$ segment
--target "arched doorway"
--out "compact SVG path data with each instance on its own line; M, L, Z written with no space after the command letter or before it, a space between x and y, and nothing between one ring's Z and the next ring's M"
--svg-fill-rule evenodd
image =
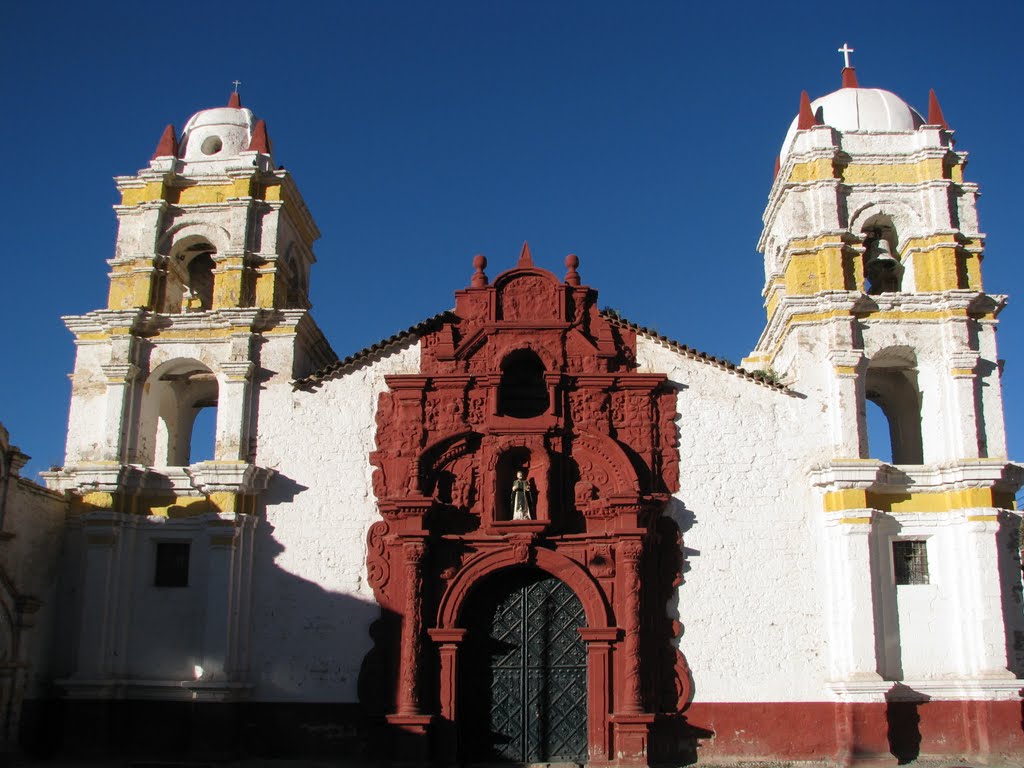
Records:
M461 682L462 741L467 757L475 762L500 760L525 763L561 761L587 761L587 650L578 630L587 625L583 606L579 598L566 583L537 568L512 568L493 575L473 589L464 611L467 632Z

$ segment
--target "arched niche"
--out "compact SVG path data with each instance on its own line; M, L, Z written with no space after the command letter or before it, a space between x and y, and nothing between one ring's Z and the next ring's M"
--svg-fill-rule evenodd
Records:
M486 460L481 468L481 516L486 525L505 523L511 519L511 502L512 484L518 471L523 471L529 486L533 505L531 512L532 519L544 522L550 521L550 496L552 484L552 458L542 437L537 435L513 435L494 438L484 442L483 449Z
M495 467L495 484L497 490L494 507L494 521L507 521L513 519L512 498L512 487L517 478L517 473L522 472L529 491L529 501L532 516L536 519L538 513L537 504L538 495L535 481L531 473L531 452L527 447L513 446L499 455Z

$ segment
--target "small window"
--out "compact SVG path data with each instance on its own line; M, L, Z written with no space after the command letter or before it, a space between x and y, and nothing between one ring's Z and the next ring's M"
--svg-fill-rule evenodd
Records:
M159 542L156 546L156 561L154 581L154 587L188 587L188 582L190 551L190 544L186 542Z
M893 542L893 558L895 582L898 585L925 585L929 583L926 540L902 540Z

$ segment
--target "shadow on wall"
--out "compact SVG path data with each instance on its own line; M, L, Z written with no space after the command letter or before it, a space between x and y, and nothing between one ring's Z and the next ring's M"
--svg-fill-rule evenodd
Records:
M887 736L890 754L897 759L899 765L905 765L914 761L920 756L922 737L920 726L921 720L920 709L930 698L901 683L896 683L886 696L886 710Z
M193 540L188 587L175 589L153 587L152 564L141 555L134 575L140 583L132 590L132 616L125 622L123 636L115 641L109 665L119 670L103 693L112 698L70 699L55 685L51 699L26 702L21 743L28 756L44 759L60 756L100 759L218 759L254 757L326 757L362 760L369 757L373 726L356 700L356 679L362 658L371 649L370 626L381 617L377 603L330 590L286 570L277 562L285 550L262 509L253 544L251 645L239 640L226 659L204 652L204 644L230 648L233 639L210 641L207 628L215 624L207 614L207 563L201 562L214 550ZM228 666L223 677L257 683L260 701L253 701L251 686L229 693L226 701L217 701L218 679L196 681L196 667L208 669ZM274 499L293 497L305 489L286 478L279 478L271 490ZM73 678L74 669L56 669L54 678ZM310 570L332 567L322 560L309 564ZM173 524L153 522L152 526L166 532ZM150 542L139 536L138 551ZM159 680L161 685L147 687L146 680ZM322 529L318 535L328 538L331 531Z

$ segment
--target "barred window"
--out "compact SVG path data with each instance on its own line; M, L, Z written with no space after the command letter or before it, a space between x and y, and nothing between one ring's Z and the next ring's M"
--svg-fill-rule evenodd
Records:
M899 540L893 542L893 558L895 581L896 585L917 585L929 583L926 540Z
M154 582L155 587L188 587L190 545L186 542L158 542L156 546L156 558Z

